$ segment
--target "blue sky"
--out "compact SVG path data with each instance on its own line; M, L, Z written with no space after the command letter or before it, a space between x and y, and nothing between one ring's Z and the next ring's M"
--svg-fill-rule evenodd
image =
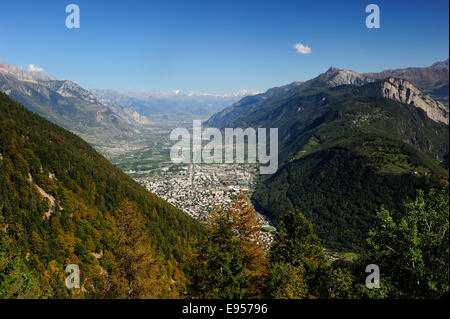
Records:
M105 88L119 90L169 91L176 88L186 92L231 93L242 89L262 91L271 87L312 78L332 66L363 72L412 66L427 66L437 61L447 59L449 54L449 2L437 0L429 1L380 1L376 0L358 1L335 0L331 1L249 1L245 0L209 1L66 0L0 1L0 61L16 65L33 64L44 69L46 73L57 78L72 80L87 88ZM67 29L65 25L65 6L71 3L79 4L81 14L81 29ZM379 5L381 13L381 29L367 29L365 25L365 6L371 3ZM311 47L311 54L299 54L293 47L297 42Z

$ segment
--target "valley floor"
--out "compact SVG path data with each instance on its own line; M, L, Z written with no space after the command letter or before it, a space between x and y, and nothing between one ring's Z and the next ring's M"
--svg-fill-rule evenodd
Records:
M159 127L148 128L138 137L114 141L114 143L101 143L96 146L97 150L105 156L114 164L147 189L197 220L207 222L209 214L220 207L228 208L241 190L249 196L254 191L255 179L258 170L255 165L243 164L173 164L170 159L170 147L174 142L169 139L171 129L186 125L184 122L170 123L161 122ZM275 229L264 215L258 213L258 217L261 227L261 232L266 248L270 247Z

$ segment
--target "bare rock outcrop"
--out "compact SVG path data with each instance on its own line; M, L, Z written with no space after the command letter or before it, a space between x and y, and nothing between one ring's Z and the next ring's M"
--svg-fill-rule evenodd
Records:
M436 101L428 95L416 88L413 84L406 80L390 77L382 82L381 93L383 97L404 103L413 105L424 110L429 118L437 122L442 122L448 125L449 123L449 111L443 103Z

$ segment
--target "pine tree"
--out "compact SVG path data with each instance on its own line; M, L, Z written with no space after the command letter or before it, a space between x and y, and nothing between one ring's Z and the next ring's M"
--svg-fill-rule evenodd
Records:
M159 262L154 257L150 247L150 242L143 230L144 223L137 213L133 204L126 200L117 212L118 226L117 243L113 252L116 265L110 277L111 285L108 293L109 297L118 298L152 298L159 297L162 292L162 285L159 280L160 272Z
M190 283L188 287L189 296L201 298L254 298L262 296L262 290L266 274L267 265L259 230L255 211L246 197L242 192L233 203L232 208L212 213L205 237L198 242L189 274Z
M242 261L242 255L240 254L239 243L233 232L231 215L229 211L219 211L211 214L210 221L205 235L196 245L192 258L192 262L189 272L189 279L188 292L189 296L197 298L212 298L217 299L221 298L234 299L244 298L241 287L243 282Z
M341 270L335 270L328 264L320 244L320 240L314 232L312 223L302 214L297 211L292 211L283 216L278 226L278 231L272 246L270 254L270 258L272 269L266 287L266 291L267 297L276 298L347 298L351 296L351 277L348 272ZM290 272L285 270L290 268Z

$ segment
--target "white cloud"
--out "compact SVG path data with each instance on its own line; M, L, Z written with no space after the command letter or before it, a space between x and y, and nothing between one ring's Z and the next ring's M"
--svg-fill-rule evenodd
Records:
M294 46L298 53L303 54L310 54L312 52L311 48L300 43L296 43Z
M238 92L234 92L233 95L236 96L241 96L254 95L262 93L261 91L253 91L245 89L242 89L242 90Z
M32 64L29 64L27 67L27 71L32 72L36 72L41 73L45 71L44 69Z

